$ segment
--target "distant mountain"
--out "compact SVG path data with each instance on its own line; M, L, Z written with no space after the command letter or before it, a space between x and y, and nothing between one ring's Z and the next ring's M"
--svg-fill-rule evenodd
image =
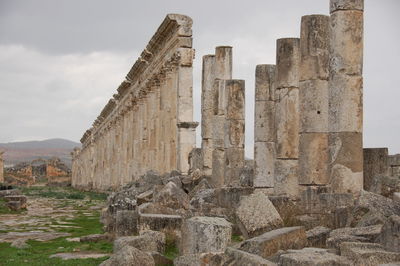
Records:
M3 158L5 162L5 165L12 165L16 164L20 162L28 162L39 158L48 159L52 157L58 157L65 163L69 166L71 166L71 158L70 154L74 147L81 147L81 144L79 143L64 139L59 139L55 138L41 141L28 141L20 142L0 143L0 150L5 151Z

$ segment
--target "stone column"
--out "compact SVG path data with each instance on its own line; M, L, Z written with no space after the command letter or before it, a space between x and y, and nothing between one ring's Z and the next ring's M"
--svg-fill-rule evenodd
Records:
M304 185L326 185L329 183L328 167L329 162L328 149L328 120L329 98L328 85L329 71L328 67L329 57L329 16L321 15L309 15L302 17L301 24L300 50L299 99L300 132L299 139L299 184Z
M0 151L0 183L3 183L4 181L4 166L3 155L3 151Z
M275 146L276 144L275 116L275 65L256 65L255 84L255 118L254 139L255 143L254 150L254 160L255 164L254 173L254 179L253 183L254 187L263 187L274 188L274 180L276 152Z
M388 175L389 171L388 156L388 148L363 148L363 161L364 183L364 190L370 191L373 180L376 176Z
M299 137L299 45L300 40L296 38L277 39L276 80L276 92L275 97L276 101L275 122L277 134L277 142L276 151L277 158L275 164L275 177L274 192L278 195L286 195L292 197L297 197L298 193L298 159Z
M217 46L215 50L215 75L214 73L216 79L223 79L225 80L232 79L232 47L230 46Z
M202 125L201 130L202 142L201 146L202 150L203 164L203 170L204 174L210 176L212 173L212 153L213 149L212 134L212 128L213 110L214 98L213 89L215 77L215 55L207 55L203 56L202 77L201 112L201 117Z
M329 77L329 131L330 181L333 191L337 193L345 193L349 192L357 194L363 189L363 149L362 141L363 107L362 95L363 79L362 75L363 59L363 0L330 0L330 46Z

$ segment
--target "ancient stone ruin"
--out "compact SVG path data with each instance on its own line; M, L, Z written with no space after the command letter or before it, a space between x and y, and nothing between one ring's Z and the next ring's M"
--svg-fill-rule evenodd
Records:
M0 183L3 183L4 181L4 166L3 153L4 152L0 151Z
M82 150L76 148L73 154L72 184L79 189L114 190L101 217L106 232L116 238L114 245L115 254L102 265L169 265L173 262L163 256L167 238L179 248L179 256L173 261L174 265L372 265L400 261L400 178L400 155L389 156L387 148L363 149L362 141L363 113L363 0L330 0L330 15L309 15L301 17L300 38L280 38L276 44L276 64L260 64L255 67L254 161L246 161L244 156L245 116L245 81L232 78L233 48L229 46L217 46L214 54L203 56L201 95L201 148L195 148L195 131L197 123L193 121L192 90L193 84L192 63L193 59L191 19L183 15L171 14L167 16L118 89L91 127L82 137Z

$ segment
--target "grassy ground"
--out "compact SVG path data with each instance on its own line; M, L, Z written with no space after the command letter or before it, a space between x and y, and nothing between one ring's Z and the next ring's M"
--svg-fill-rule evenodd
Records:
M58 258L49 258L51 254L59 253L83 251L87 251L103 253L112 253L112 243L105 242L91 243L70 242L66 240L66 236L49 241L44 242L28 240L27 243L30 247L22 249L11 247L9 243L0 243L0 265L29 265L33 266L56 265L98 265L108 257L94 259L62 260ZM82 192L70 188L38 187L33 187L29 188L20 188L25 195L36 198L42 197L55 199L54 204L57 208L61 208L66 205L74 207L74 214L73 218L64 218L61 225L70 227L53 227L54 231L65 232L72 234L67 238L77 237L91 234L102 233L102 225L99 220L99 211L89 207L97 205L105 200L107 195L90 192ZM10 213L6 211L2 202L0 200L0 215ZM60 225L60 221L52 221L52 225Z

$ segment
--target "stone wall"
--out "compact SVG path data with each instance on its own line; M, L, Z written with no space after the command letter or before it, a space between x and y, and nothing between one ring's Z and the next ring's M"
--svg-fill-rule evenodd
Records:
M389 171L389 175L395 177L400 177L400 154L395 154L397 155L389 155L388 159Z
M194 56L194 51L192 47L192 20L186 16L174 14L168 14L151 40L118 88L116 93L103 109L91 128L86 131L81 140L82 149L75 149L73 153L72 180L72 186L99 190L114 189L131 181L150 170L156 171L161 174L177 170L185 173L189 170L188 155L195 145L195 129L198 124L193 122L192 78L192 63Z

